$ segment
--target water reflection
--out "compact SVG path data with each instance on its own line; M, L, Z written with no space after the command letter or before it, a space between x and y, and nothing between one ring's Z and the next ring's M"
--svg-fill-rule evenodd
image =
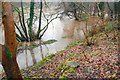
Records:
M24 68L28 67L29 66L33 66L31 65L35 64L41 60L43 59L41 58L43 58L49 54L52 54L58 51L63 49L71 42L77 39L81 39L79 38L83 37L83 32L79 30L78 32L77 30L78 28L76 26L80 27L80 22L79 22L72 20L68 19L70 18L65 17L61 20L58 18L52 21L52 23L50 23L48 28L43 37L42 36L42 41L47 41L45 40L53 39L57 40L57 42L50 44L43 45L33 48L28 48L27 46L31 45L29 44L33 44L35 43L40 44L39 42L41 41L37 40L37 41L30 43L23 43L24 48L25 47L22 51L18 51L17 60L18 64L21 69ZM38 22L36 22L35 24L37 27L38 23ZM3 36L0 31L0 37Z
M34 64L38 63L37 62L35 58L35 53L34 55L33 49L30 49L31 54L33 63Z
M26 65L30 66L37 63L37 62L41 60L46 56L49 54L54 53L65 48L68 44L76 39L76 37L74 37L75 35L70 37L67 35L71 35L74 34L74 28L73 30L74 26L72 25L77 24L71 21L74 21L67 18L62 20L61 21L58 17L58 19L53 20L51 24L50 22L50 24L47 31L45 33L43 37L42 38L43 41L50 40L48 39L53 39L57 40L57 42L50 44L42 45L32 49L26 50L22 53L19 53L17 57L18 63L21 68L24 68L28 66ZM35 44L40 44L40 41L38 40L34 42L31 44L37 43ZM68 28L68 26L70 30L68 31L64 30L66 29ZM25 58L21 58L24 60L19 59L23 56L25 56ZM77 38L79 37L80 39L79 35ZM37 26L37 21L36 24ZM25 65L27 66L22 66ZM70 32L71 31L73 32Z

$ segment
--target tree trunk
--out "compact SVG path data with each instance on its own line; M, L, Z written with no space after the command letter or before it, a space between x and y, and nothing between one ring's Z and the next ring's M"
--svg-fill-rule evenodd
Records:
M120 62L120 0L118 3L118 39L119 43L118 41L119 54L119 58L118 58Z
M79 20L76 8L76 4L74 2L73 4L73 8L74 6L73 12L75 19L75 20Z
M3 22L5 33L5 46L2 46L2 64L5 71L8 79L17 80L22 80L22 77L17 63L16 58L16 50L17 46L16 39L16 35L15 31L14 22L12 11L11 5L10 2L2 2L2 7L3 11L2 9L3 15ZM12 56L11 60L8 56L9 56L6 51L6 47L7 48L10 50Z
M2 62L2 45L0 43L0 62Z

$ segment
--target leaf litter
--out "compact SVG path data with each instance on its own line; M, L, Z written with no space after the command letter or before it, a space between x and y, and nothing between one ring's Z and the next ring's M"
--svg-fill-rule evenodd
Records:
M61 74L62 71L59 65L61 64L61 62L65 63L67 61L72 61L76 62L73 64L77 65L76 64L80 66L76 68L75 67L75 72L64 75L64 77L69 78L103 78L110 78L119 79L120 77L120 65L117 63L119 62L118 55L119 54L118 49L118 44L114 44L117 40L112 41L113 37L112 33L108 33L109 37L106 37L105 34L100 35L96 40L96 45L86 46L85 47L84 43L80 43L73 47L68 48L62 51L62 53L55 54L55 56L51 58L51 62L47 64L43 64L41 67L41 65L36 67L32 67L22 70L22 75L25 77L29 77L48 78L59 78L63 75L65 71L62 73ZM64 70L65 68L66 70L69 68L65 66Z

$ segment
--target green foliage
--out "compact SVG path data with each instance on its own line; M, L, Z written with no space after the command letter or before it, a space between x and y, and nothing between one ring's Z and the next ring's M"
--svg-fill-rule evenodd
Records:
M69 48L73 47L78 44L80 43L84 43L86 41L83 39L79 40L77 40L69 44L66 48L66 49Z
M33 79L29 77L25 77L24 80L33 80Z
M117 77L115 73L112 75L111 74L111 79L117 79Z
M46 58L50 59L56 55L54 54L49 54Z
M117 18L120 22L120 14L119 16L120 12L120 1L118 2L114 2L114 13L115 11L114 15L115 13L115 18Z
M69 68L69 66L64 62L60 62L59 67L58 65L58 69L62 72L64 72L64 70Z
M43 43L46 44L51 44L55 42L57 42L57 40L53 39L49 40L48 40Z
M5 46L4 45L5 49L5 52L7 56L7 57L10 61L12 58L12 54L10 50L10 49Z
M100 2L99 4L99 8L101 12L100 18L101 16L102 20L104 17L104 10L105 6L104 2Z
M14 7L15 11L18 13L19 23L20 21L20 26L18 26L15 22L15 25L17 29L20 34L16 33L17 39L19 42L26 42L24 41L28 42L35 41L37 39L41 39L44 34L47 30L48 29L48 25L55 19L58 18L58 15L55 17L49 20L44 14L44 17L47 22L46 24L42 29L41 27L41 23L43 11L42 12L43 4L42 0L40 0L40 7L39 16L34 16L34 3L35 5L34 0L31 0L30 5L30 9L29 7L30 11L29 17L26 21L26 17L24 16L25 12L25 8L23 7L23 3L21 0L21 8L20 9L16 7ZM39 18L39 22L38 20L39 23L37 31L37 35L35 32L35 31L32 30L33 25L36 20L37 22L37 18ZM49 44L55 42L55 39L54 41L49 41L45 43ZM27 25L26 23L27 21Z
M31 49L38 47L40 45L35 43L33 44L32 44L29 46L27 47Z
M91 56L97 56L96 52L92 51L93 52L89 53Z
M40 8L39 19L39 25L37 33L37 37L39 40L40 36L41 28L41 23L42 13L43 5L42 0L41 0L40 4Z
M18 26L15 22L15 25L17 29L20 34L16 33L17 39L20 43L21 42L27 41L25 42L33 41L38 38L36 37L40 35L37 35L36 35L32 29L33 25L33 22L36 20L33 18L37 16L34 16L34 3L35 5L34 0L31 0L30 5L30 12L29 17L26 22L26 17L24 16L25 12L25 8L23 7L23 3L21 0L21 8L14 7L14 10L18 13L19 23L20 21L20 26ZM40 19L39 23L41 26L41 19ZM39 30L39 34L40 34L41 30L39 28L38 32ZM41 18L43 16L38 16ZM26 24L27 21L27 26ZM20 28L21 26L21 30ZM28 27L28 31L27 29ZM41 13L42 15L42 12Z
M26 41L30 41L29 40L27 32L27 28L25 24L25 20L24 11L23 4L22 0L21 1L21 13L18 13L20 22L22 29L24 32L26 39ZM22 35L21 34L21 36L22 36Z
M33 67L41 66L45 64L46 63L48 63L52 61L52 59L50 59L56 55L54 54L49 54L49 55L39 62L35 65Z
M119 3L118 2L114 2L114 8L115 14L116 16L119 12Z
M105 27L105 31L107 32L109 32L113 31L116 25L115 26L115 21L113 21L109 22Z
M69 66L67 62L60 62L56 70L60 72L61 74L62 75L58 78L63 79L65 79L65 75L66 76L69 74L75 73L76 70L75 67L73 67Z
M76 55L73 54L75 53L71 53L67 54L66 58L68 58L68 59Z
M99 5L100 10L103 11L104 11L105 6L104 2L100 2Z
M34 15L34 0L31 0L30 5L30 18L28 19L29 21L28 26L28 30L30 38L31 40L32 38L31 39L32 33L32 28Z
M45 60L41 60L41 61L37 63L38 64L34 66L40 66L44 64L45 62Z
M58 51L54 54L64 54L64 50L59 50L61 51Z
M59 80L70 80L66 78L67 77L61 76L60 75Z
M87 21L89 16L88 15L84 13L85 14L81 14L80 20L83 21Z

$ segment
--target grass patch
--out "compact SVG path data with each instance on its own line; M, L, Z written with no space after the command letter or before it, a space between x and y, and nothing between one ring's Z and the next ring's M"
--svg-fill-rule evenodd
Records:
M69 44L66 48L66 49L69 48L73 47L79 44L80 43L84 43L85 41L85 39L80 39L82 40L77 40Z
M108 32L109 32L113 31L116 25L116 22L114 21L110 21L105 27L105 31Z
M32 78L26 77L22 80L34 80Z
M63 54L66 49L73 47L80 43L84 43L85 41L83 38L82 40L78 40L71 43L63 50L59 51L54 54L50 54L44 58L44 59L40 61L36 64L33 66L33 68L44 65L44 64L52 62L52 59L51 58L55 56L57 54ZM68 55L68 57L72 57L70 56L74 55L74 52L73 54Z
M58 51L54 54L63 54L65 50L59 50L61 51Z
M54 54L50 54L42 60L37 63L37 64L33 66L33 68L44 65L44 64L52 62L52 59L50 59L56 55Z
M66 76L70 74L72 74L76 72L76 68L74 67L69 66L67 62L60 62L60 63L56 69L61 75L60 74L59 79L62 79L60 80L65 79Z

